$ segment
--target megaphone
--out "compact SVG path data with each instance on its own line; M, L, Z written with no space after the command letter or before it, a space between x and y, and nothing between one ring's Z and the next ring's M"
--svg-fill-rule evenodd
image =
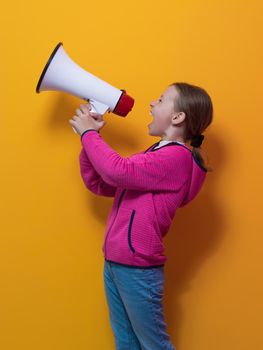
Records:
M88 101L91 107L91 111L102 115L107 111L123 117L127 115L134 105L134 99L126 93L126 90L117 88L88 72L78 65L68 56L63 47L63 43L59 41L49 58L41 74L36 87L36 92L39 93L42 91L63 91ZM74 133L77 133L73 126Z

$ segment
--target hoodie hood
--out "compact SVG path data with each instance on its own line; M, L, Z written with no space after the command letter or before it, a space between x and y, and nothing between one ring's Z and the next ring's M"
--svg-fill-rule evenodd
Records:
M189 185L188 190L184 198L179 207L183 207L195 198L199 192L200 191L205 179L207 172L207 170L203 167L201 165L192 153L192 170L189 182Z
M158 142L157 142L144 151L144 153L148 151L148 150L152 151L152 150L160 147L160 148L168 146L169 143L178 145L186 149L187 149L187 151L191 153L192 163L192 168L190 177L189 182L189 186L187 191L179 207L180 208L184 206L193 200L197 195L201 189L207 174L207 171L194 156L191 149L189 148L183 143L175 141L162 140Z
M175 144L187 149L187 151L191 153L192 159L192 169L190 178L189 182L189 186L183 200L179 206L179 208L183 207L194 199L197 195L201 189L206 177L207 171L194 156L194 155L191 149L186 146L185 143L176 141L161 140L150 147L151 150L160 147L160 148L168 146L168 143ZM148 148L145 152L149 150L149 148Z

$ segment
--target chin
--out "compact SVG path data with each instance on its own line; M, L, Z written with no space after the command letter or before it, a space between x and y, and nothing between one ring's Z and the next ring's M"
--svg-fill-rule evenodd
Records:
M159 133L154 131L154 130L151 129L151 127L148 127L148 134L152 136L160 136L160 134Z
M151 129L148 127L148 133L149 135L154 136Z

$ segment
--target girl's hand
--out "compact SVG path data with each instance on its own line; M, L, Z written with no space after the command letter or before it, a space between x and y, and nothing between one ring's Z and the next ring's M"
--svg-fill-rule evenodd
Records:
M74 115L68 122L72 125L79 135L81 135L85 130L90 129L94 129L98 131L107 123L103 120L101 115L96 113L90 112L91 107L89 103L85 104L87 105L81 104L79 109L76 109L76 114L78 115Z

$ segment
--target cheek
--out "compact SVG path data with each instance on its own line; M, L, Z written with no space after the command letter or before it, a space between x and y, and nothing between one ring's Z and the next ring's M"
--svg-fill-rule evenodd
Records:
M170 114L171 116L171 110L170 106L166 104L161 104L163 105L159 105L157 109L156 107L156 114L157 112L158 116L160 116L164 118L167 118Z
M168 127L170 124L170 118L171 112L164 108L162 110L161 108L157 111L156 115L156 119L155 117L156 124L157 124L162 127Z

